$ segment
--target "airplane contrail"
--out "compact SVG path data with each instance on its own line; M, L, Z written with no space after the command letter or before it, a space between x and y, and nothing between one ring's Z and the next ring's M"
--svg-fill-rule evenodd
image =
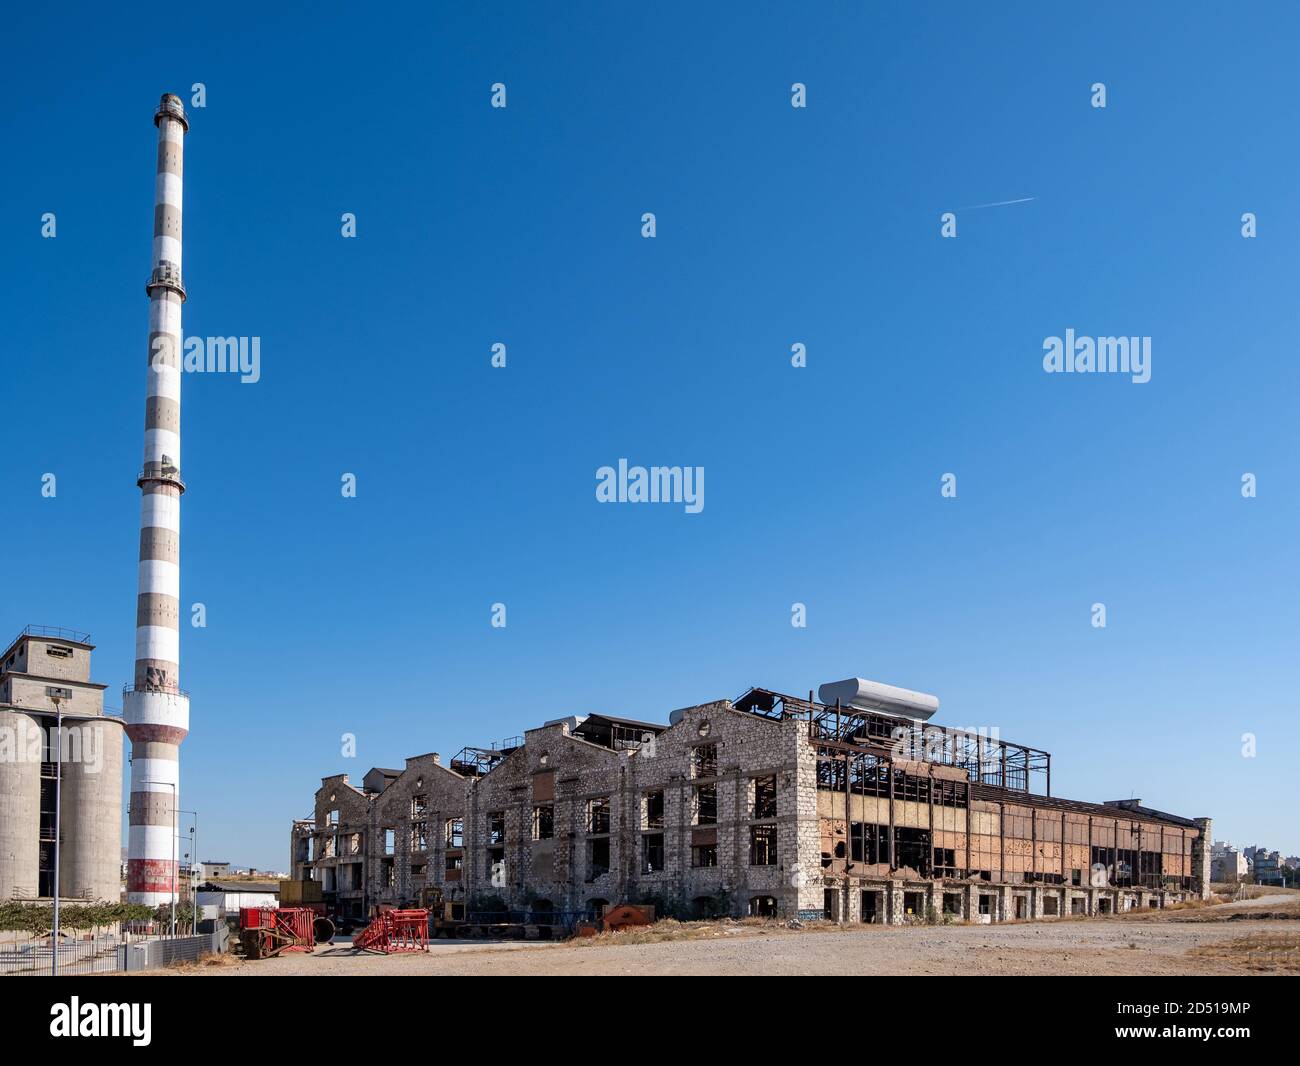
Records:
M1014 199L977 205L972 205L959 208L959 210L971 210L994 207L1012 205L1036 200L1036 197L1026 197L1024 198Z

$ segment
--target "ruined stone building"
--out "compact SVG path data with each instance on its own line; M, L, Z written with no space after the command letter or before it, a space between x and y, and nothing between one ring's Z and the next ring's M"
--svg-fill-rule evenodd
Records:
M466 748L444 765L438 753L411 757L402 769L374 768L355 787L344 773L322 779L311 818L293 823L291 843L292 876L316 879L341 912L362 918L374 905L418 905L434 889L473 912L511 910L576 918L619 902L653 902L662 913L681 915L747 914L889 923L954 918L991 921L1155 907L1208 892L1211 821L1166 814L1134 800L1095 804L1050 796L1050 755L1021 745L925 722L938 700L856 679L820 689L821 702L764 690L673 711L666 726L596 714L553 721L490 748ZM849 698L827 702L827 690L844 691Z

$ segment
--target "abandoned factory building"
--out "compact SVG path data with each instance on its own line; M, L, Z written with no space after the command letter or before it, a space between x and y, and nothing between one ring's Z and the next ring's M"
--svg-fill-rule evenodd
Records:
M356 787L345 773L323 778L311 817L292 824L292 876L320 881L326 900L347 916L362 918L376 905L416 905L440 898L473 911L516 910L578 917L620 902L655 903L661 915L756 915L897 923L948 916L976 922L1073 914L1104 914L1208 895L1211 822L1152 810L1137 800L1090 803L1052 797L1050 754L1005 740L928 723L938 700L877 683L853 679L824 686L807 700L763 689L675 711L666 726L597 714L553 721L489 748L465 748L445 764L437 753L410 757L401 769L373 768Z

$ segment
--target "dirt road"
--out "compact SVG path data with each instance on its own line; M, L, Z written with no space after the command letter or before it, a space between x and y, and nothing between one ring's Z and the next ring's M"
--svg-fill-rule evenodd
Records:
M838 973L881 974L1173 975L1295 972L1300 951L1300 920L1206 920L1216 908L1207 908L1184 920L1167 914L1026 923L916 927L873 926L790 931L779 925L761 926L719 924L707 938L646 943L618 942L618 937L589 942L506 944L435 941L423 955L390 956L355 955L346 947L326 947L311 955L291 955L255 962L236 961L187 969L184 973L235 976L374 974L511 975L792 975ZM1222 918L1259 905L1223 907Z

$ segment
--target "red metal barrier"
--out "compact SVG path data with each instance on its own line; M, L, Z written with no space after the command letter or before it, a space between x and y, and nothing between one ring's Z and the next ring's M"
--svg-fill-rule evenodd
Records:
M428 911L424 909L412 910L394 910L382 912L360 933L353 939L353 947L358 950L378 952L386 954L426 950L427 945L428 927Z
M311 952L314 948L314 912L308 908L241 908L240 915L241 942L248 958L262 958L277 955L285 951Z

